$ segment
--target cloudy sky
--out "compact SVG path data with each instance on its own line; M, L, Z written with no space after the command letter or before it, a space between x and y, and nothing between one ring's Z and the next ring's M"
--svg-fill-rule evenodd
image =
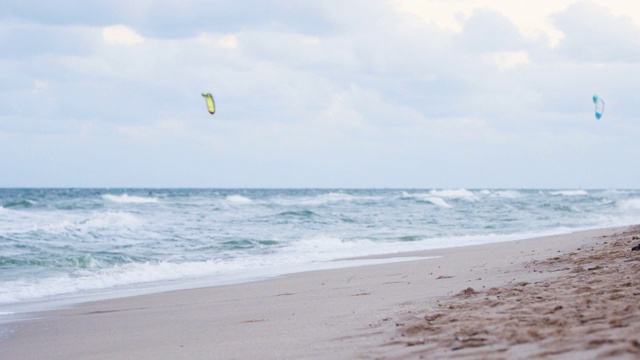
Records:
M633 0L327 0L323 1L287 0L95 0L0 0L0 187L343 187L454 188L640 188L640 2ZM607 102L602 120L594 119L592 96L596 93ZM210 91L216 99L217 113L209 116L201 92Z

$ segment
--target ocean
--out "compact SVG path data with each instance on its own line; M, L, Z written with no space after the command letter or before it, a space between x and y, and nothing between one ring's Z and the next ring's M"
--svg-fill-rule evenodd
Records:
M640 223L640 190L468 189L0 189L0 317L53 304L177 288L229 284L295 272L408 259L366 260L339 260L345 258L507 241L580 230Z

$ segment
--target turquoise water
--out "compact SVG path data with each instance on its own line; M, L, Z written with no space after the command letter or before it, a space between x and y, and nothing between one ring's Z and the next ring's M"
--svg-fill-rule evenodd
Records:
M0 189L0 306L136 288L148 288L197 280L201 283L213 285L335 265L332 260L348 257L478 244L569 232L575 230L640 223L640 190L457 189L142 189Z

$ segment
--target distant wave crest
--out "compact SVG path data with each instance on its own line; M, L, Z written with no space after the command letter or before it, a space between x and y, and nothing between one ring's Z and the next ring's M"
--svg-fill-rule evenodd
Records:
M420 202L426 202L435 205L447 208L452 208L452 206L443 199L443 198L429 194L420 193L416 194L411 194L404 192L402 196L403 199L412 199L416 200Z
M484 190L480 191L481 195L490 197L494 197L510 199L514 199L519 198L523 196L523 194L516 190Z
M106 194L101 197L106 200L118 203L158 203L158 198L154 197L128 196L128 194L118 195Z
M230 195L226 197L226 200L231 203L240 204L247 204L252 203L252 200L250 198L240 195Z
M550 194L556 196L587 196L588 192L584 190L562 190L560 191L551 191Z
M440 197L445 198L462 199L474 201L478 199L476 195L472 192L466 189L462 188L463 189L456 189L434 190L430 190L429 194Z

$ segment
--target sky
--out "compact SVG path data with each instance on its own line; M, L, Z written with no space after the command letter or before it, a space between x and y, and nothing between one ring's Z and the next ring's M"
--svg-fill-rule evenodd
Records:
M48 0L0 0L0 187L391 188L640 188L640 2L633 0L334 0L316 1L294 0ZM607 103L601 120L595 118L592 97L596 93ZM215 115L208 114L202 92L212 92L217 106Z

